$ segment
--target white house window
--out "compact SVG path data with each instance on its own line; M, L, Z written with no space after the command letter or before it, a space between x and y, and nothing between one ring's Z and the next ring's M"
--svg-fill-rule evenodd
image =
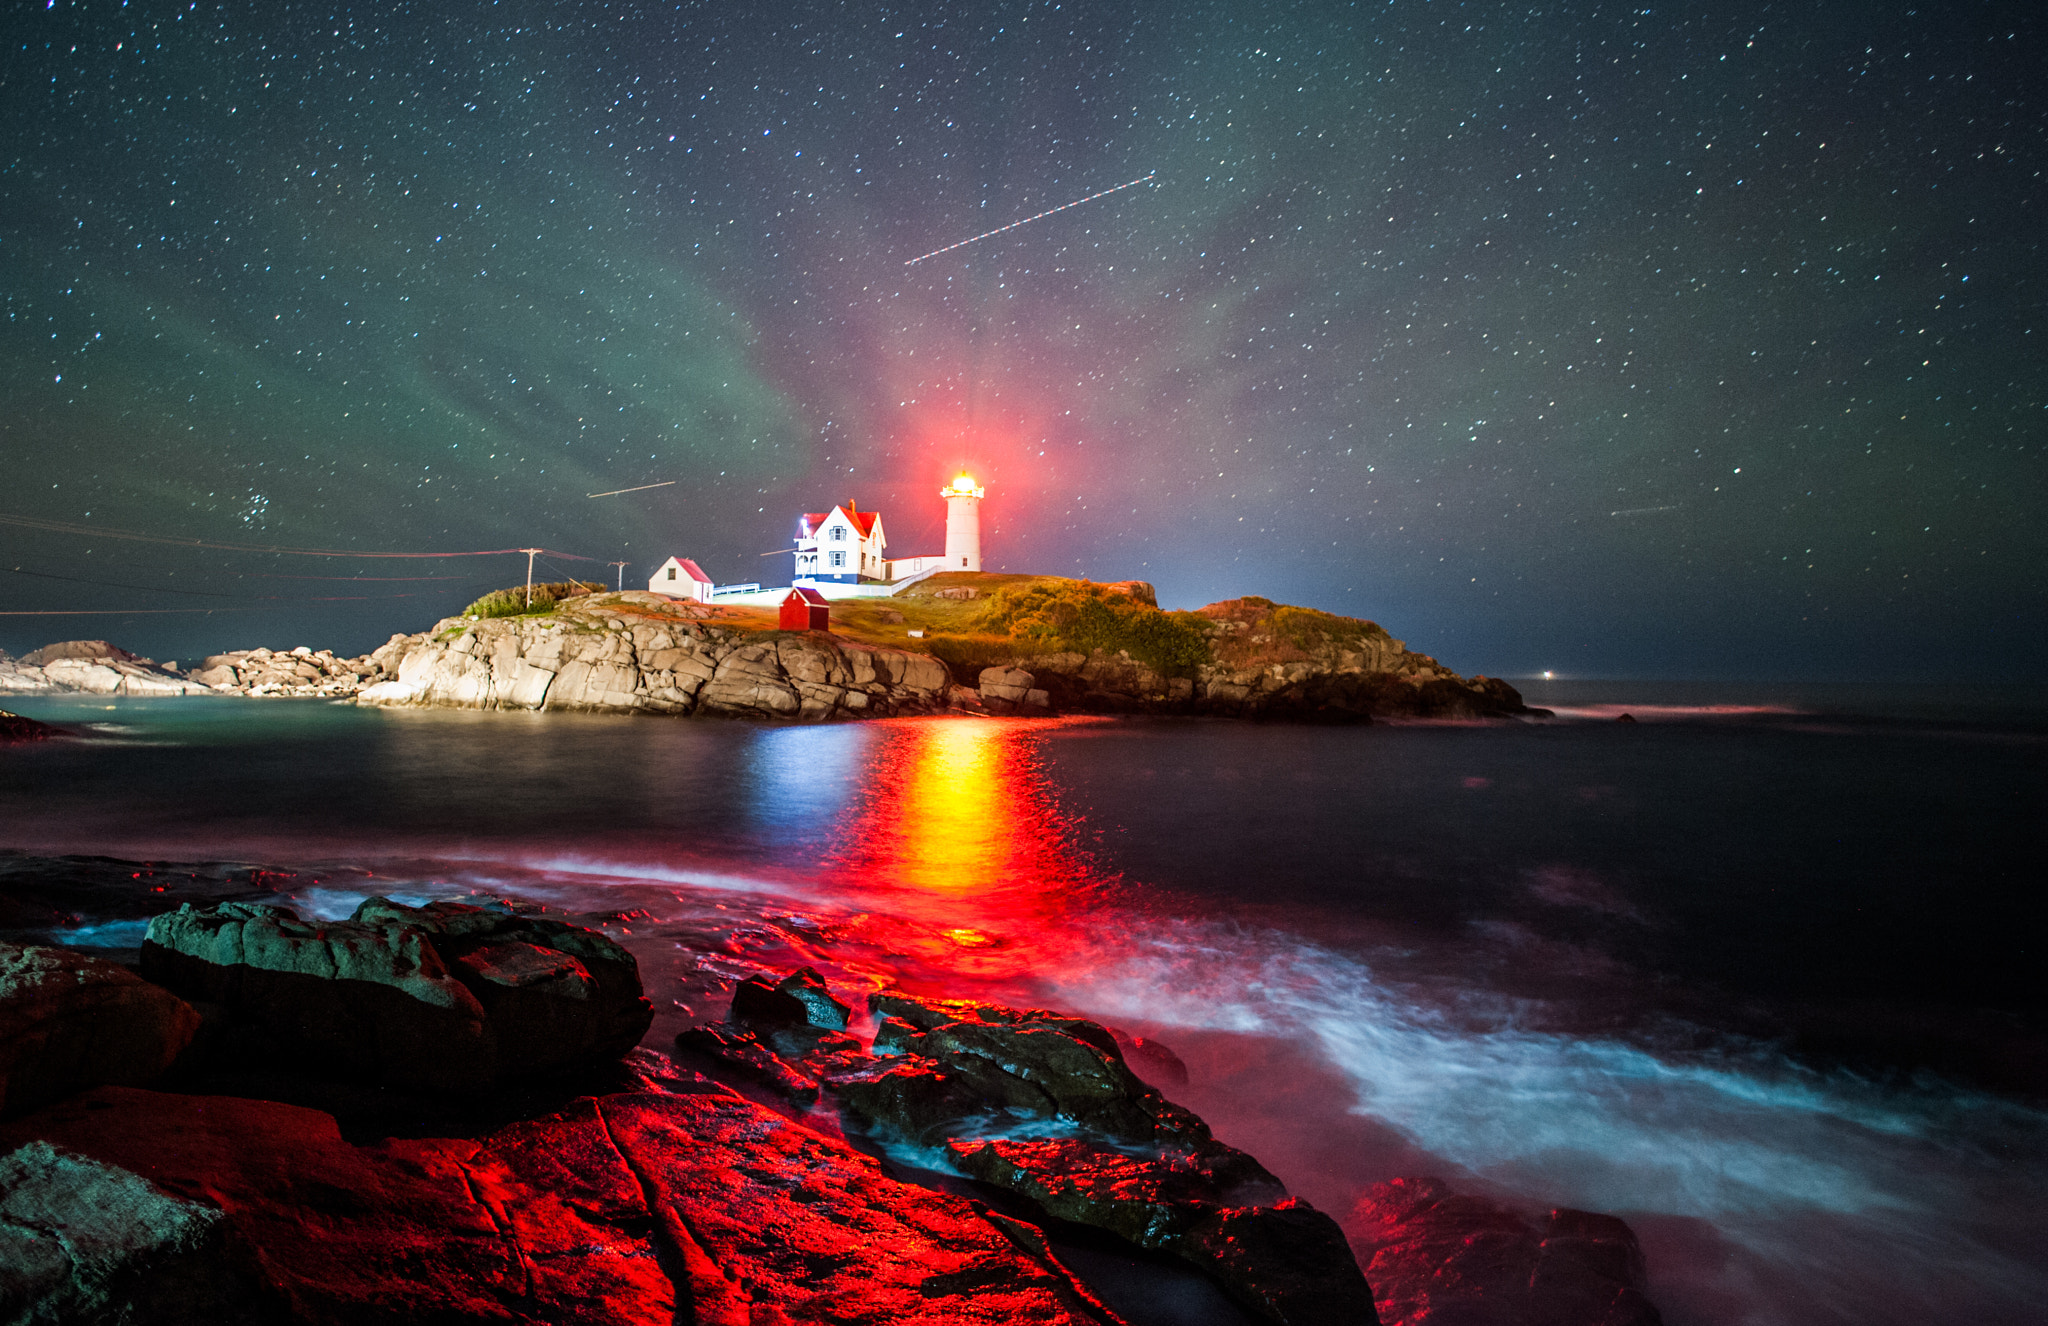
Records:
M677 568L671 567L667 569L667 574L666 578L671 581L677 579Z
M834 567L843 567L845 564L845 556L844 552L835 550L830 553L830 565Z
M844 541L847 533L846 528L842 526L836 526L832 528L830 538L835 541Z

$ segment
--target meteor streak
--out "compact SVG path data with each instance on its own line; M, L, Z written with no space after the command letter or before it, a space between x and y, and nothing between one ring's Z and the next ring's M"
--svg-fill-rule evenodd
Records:
M587 494L587 498L598 498L673 485L676 481L663 481L661 482L618 490Z
M1061 205L944 247L906 261L904 265L908 266L1007 231L1058 212L1152 180L1156 177L1156 171L1137 179Z

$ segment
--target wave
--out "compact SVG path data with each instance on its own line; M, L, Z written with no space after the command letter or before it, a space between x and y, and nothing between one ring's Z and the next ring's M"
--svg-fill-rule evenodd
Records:
M1736 1318L1747 1322L2025 1320L2048 1293L2038 1250L2048 1232L2036 1195L2048 1184L2048 1112L1936 1083L1901 1088L1803 1068L1768 1046L1729 1040L1714 1052L1676 1057L1623 1041L1518 1029L1513 1005L1468 990L1449 1008L1378 980L1370 963L1284 933L1194 921L1154 920L1142 926L1098 927L1092 960L1075 960L1051 981L1061 1003L1098 1017L1141 1021L1174 1036L1216 1032L1273 1039L1332 1069L1350 1093L1337 1108L1392 1128L1412 1149L1401 1163L1431 1156L1501 1197L1625 1213L1649 1230L1703 1223L1714 1237L1672 1235L1652 1269L1679 1307L1707 1280L1741 1303ZM1386 1176L1368 1159L1351 1179L1357 1187Z

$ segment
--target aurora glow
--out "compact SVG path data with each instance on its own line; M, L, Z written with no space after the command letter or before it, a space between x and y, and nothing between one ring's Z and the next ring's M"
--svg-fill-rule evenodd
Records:
M538 544L641 566L688 554L720 580L752 579L797 512L850 498L887 514L898 554L927 551L943 516L930 491L965 462L986 485L990 567L1153 579L1171 607L1253 592L1375 618L1466 672L2031 677L2043 656L2043 485L2041 20L2026 6L1483 6L1446 3L1195 5L217 4L57 0L12 20L0 76L8 145L0 161L0 441L10 482L0 511L215 540L426 551ZM260 642L360 648L423 625L523 568L375 590L417 598L297 602L356 590L277 579L322 567L0 529L5 609L185 608L220 595L236 615L0 619L0 646L92 634L163 656ZM907 268L935 246L1152 170L1158 180ZM676 483L591 504L585 493Z

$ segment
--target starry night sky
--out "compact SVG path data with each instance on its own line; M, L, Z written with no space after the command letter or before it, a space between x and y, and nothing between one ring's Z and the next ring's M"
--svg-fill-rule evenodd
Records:
M544 575L639 576L670 552L697 558L718 581L784 578L795 515L849 499L884 513L894 556L941 549L939 486L964 462L984 483L988 568L1153 580L1168 607L1251 593L1373 618L1463 672L1615 676L2040 678L2048 639L2043 256L2048 50L2038 4L1085 4L187 3L39 0L11 8L0 63L0 515L224 544L433 553L545 545ZM132 616L0 617L0 648L100 636L161 658L258 643L363 649L523 577L524 557L407 561L269 556L0 524L0 609L154 609ZM1156 179L921 263L906 259L1154 171ZM586 493L669 480L673 487L593 500Z

